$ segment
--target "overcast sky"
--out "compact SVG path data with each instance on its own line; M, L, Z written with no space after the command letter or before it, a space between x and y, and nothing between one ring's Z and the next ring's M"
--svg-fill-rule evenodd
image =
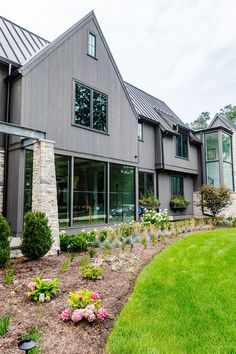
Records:
M176 114L186 122L192 121L203 111L210 111L212 117L222 107L230 103L236 105L236 0L121 0L117 1L107 0L42 0L38 1L22 0L1 1L0 14L27 29L49 40L53 40L90 11L94 10L103 32L124 80L129 82L165 101Z

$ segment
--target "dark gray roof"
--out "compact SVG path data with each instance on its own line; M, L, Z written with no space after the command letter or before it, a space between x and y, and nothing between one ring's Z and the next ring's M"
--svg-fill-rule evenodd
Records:
M165 129L173 131L173 125L178 125L183 127L189 130L189 129L177 116L164 102L157 98L130 84L126 82L125 83L128 91L137 112L139 116L147 118L160 123Z
M214 119L214 120L218 117L227 125L234 130L236 130L236 124L231 121L230 120L226 118L222 115L218 113L217 113Z
M49 43L48 41L35 34L8 20L0 16L0 58L9 62L15 63L21 65L27 61L31 57L37 53Z

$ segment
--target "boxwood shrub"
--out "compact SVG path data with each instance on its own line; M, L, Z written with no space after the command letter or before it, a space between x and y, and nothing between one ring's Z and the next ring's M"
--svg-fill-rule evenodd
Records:
M10 257L10 241L11 231L8 223L6 219L0 213L0 267L4 267L4 266L9 259Z

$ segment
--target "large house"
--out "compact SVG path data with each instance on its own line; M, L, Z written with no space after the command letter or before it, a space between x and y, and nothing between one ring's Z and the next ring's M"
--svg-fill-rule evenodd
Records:
M4 18L0 17L0 164L0 208L9 220L14 234L22 233L24 212L32 208L45 210L51 219L63 229L137 220L139 216L139 195L152 194L158 197L161 203L161 209L165 209L176 218L183 218L194 214L193 195L203 183L225 184L234 192L235 178L233 163L236 162L232 152L232 137L236 127L218 115L208 129L195 133L188 128L164 102L136 87L131 84L124 82L94 14L90 13L51 43ZM170 201L173 197L183 195L190 203L185 209L175 210L170 208Z

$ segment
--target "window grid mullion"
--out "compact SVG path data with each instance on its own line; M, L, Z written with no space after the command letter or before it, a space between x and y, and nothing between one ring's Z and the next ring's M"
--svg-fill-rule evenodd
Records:
M91 88L90 93L91 100L90 105L90 118L91 116L90 121L90 128L93 128L93 91Z

